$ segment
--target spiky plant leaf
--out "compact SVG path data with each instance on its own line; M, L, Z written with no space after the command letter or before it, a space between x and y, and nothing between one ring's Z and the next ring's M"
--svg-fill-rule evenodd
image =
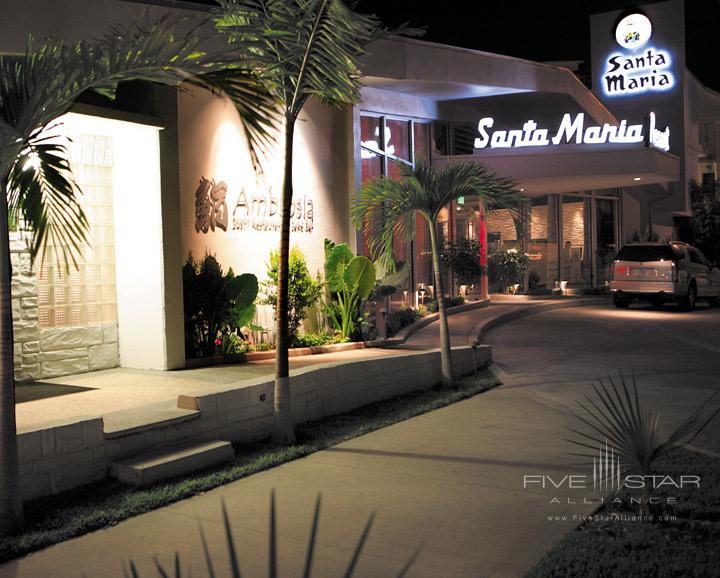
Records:
M605 444L611 445L615 454L619 457L621 465L629 471L644 474L651 473L654 462L664 455L693 440L714 418L720 410L709 411L711 403L720 392L719 387L686 419L667 437L663 437L661 417L652 409L643 405L640 398L634 373L628 380L621 372L617 379L610 376L606 379L600 379L593 385L594 397L585 396L585 401L578 403L581 412L574 412L576 417L587 429L567 428L579 437L566 440L589 451L576 452L572 454L590 460L595 457L597 450Z

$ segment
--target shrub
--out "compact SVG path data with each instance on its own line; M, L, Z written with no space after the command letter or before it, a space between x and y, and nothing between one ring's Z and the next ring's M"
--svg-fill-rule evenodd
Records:
M411 308L404 308L400 310L391 312L387 317L386 320L388 335L392 336L398 333L403 328L410 325L422 316L415 310Z
M463 239L445 246L441 254L441 259L444 265L450 268L458 283L465 285L477 284L481 276L485 275L485 269L480 263L481 244L478 241L470 239Z
M511 285L522 283L524 274L527 269L529 264L529 257L513 248L506 251L500 250L491 254L488 259L488 267L489 281L498 290L505 293Z
M183 268L183 287L185 330L185 348L187 357L202 357L227 352L240 352L231 350L240 349L237 331L251 322L255 312L254 302L258 291L257 278L251 274L236 276L231 267L225 275L215 256L207 253L201 262L196 262L190 252ZM227 337L231 334L235 335L235 339Z
M465 303L465 298L461 296L457 296L453 297L452 296L448 297L445 297L444 302L447 309L454 307L461 305ZM430 312L437 312L437 305L434 301L428 304L427 309Z
M322 283L312 278L309 273L304 255L298 247L292 247L289 257L288 284L289 301L288 312L288 329L291 347L296 347L300 325L306 316L306 310L318 301L322 293ZM273 306L274 318L277 319L277 291L278 269L278 251L271 251L267 268L268 280L263 285L265 296L262 303Z
M326 332L321 333L306 333L297 336L295 347L316 347L331 344L347 342L349 340L340 335L336 335Z

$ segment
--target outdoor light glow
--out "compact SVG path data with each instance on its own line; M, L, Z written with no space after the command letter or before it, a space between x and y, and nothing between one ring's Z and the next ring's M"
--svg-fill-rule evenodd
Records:
M601 77L601 84L604 95L608 97L621 96L630 96L652 92L666 92L675 87L675 79L671 70L672 60L670 52L651 47L639 53L613 53L607 57L605 69Z
M639 13L635 13L624 17L618 24L615 31L615 39L620 46L626 49L632 50L637 49L645 45L649 40L652 34L652 25L649 19L644 15Z
M36 172L40 167L40 160L37 154L31 151L28 155L28 159L21 170L26 171L32 169Z
M601 126L585 126L585 113L578 113L574 118L569 114L565 114L554 136L549 137L549 129L541 128L535 120L526 121L521 129L489 131L496 121L491 117L482 118L478 124L479 137L474 140L474 148L478 149L487 148L514 148L547 146L565 144L616 144L639 143L646 141L645 125L641 124L629 125L625 119L617 126L606 123ZM665 150L669 150L669 126L663 132L655 128L655 114L650 112L647 135L649 145Z
M641 179L641 177L636 177L632 180L636 181L640 181Z

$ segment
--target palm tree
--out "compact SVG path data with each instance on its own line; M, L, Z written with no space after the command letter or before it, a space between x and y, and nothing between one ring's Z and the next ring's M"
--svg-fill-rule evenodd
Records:
M415 213L420 214L428 224L429 228L440 328L442 379L443 386L451 386L454 382L451 359L449 331L444 300L443 280L437 234L437 219L440 212L451 201L459 197L476 195L488 211L506 207L517 212L526 201L517 189L513 180L499 177L480 164L454 162L438 169L418 161L415 166L402 164L400 180L379 177L365 183L357 195L352 211L353 222L358 229L363 229L370 251L388 261L392 258L393 237L397 235L408 241L414 236Z
M24 56L0 55L0 187L3 194L0 203L0 536L22 523L22 501L19 487L14 394L13 333L11 309L11 268L9 254L8 220L11 216L32 234L31 255L41 254L48 242L61 249L58 259L66 265L76 264L75 253L87 239L88 224L78 199L79 190L73 178L64 146L52 137L53 121L68 111L78 97L86 91L93 91L112 98L119 83L128 80L144 80L175 86L184 81L207 87L220 87L227 90L240 112L252 148L266 146L268 133L264 129L273 123L263 87L256 82L249 63L243 67L237 55L203 53L197 24L187 18L169 15L155 22L137 23L120 28L95 41L68 44L55 38L35 42L31 37ZM234 64L228 64L228 56L234 57Z
M221 15L215 20L219 30L227 34L232 44L263 63L260 73L282 110L284 137L284 170L282 191L281 230L278 265L276 337L276 364L274 398L275 425L272 439L278 443L289 444L295 440L290 408L288 310L288 264L290 244L290 216L293 194L293 146L296 120L308 99L313 96L330 105L341 106L359 101L359 65L367 45L380 31L379 21L375 17L355 13L340 0L219 0Z

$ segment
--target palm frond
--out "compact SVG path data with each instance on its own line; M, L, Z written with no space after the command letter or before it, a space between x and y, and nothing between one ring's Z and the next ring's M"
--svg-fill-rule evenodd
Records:
M125 27L117 27L97 40L69 43L53 38L38 40L29 38L24 56L0 55L0 177L9 184L9 209L23 218L27 226L34 231L33 255L37 255L50 241L59 250L58 258L77 266L77 252L87 236L87 223L77 198L79 192L65 157L65 149L42 136L53 121L68 111L77 98L86 91L95 91L113 99L118 83L130 80L142 80L173 86L188 81L193 84L226 91L238 110L255 166L260 167L259 156L272 145L272 128L278 121L267 87L257 79L257 62L248 55L229 48L223 51L207 52L203 50L205 39L200 32L203 23L189 17L169 14L155 21L149 21L147 16ZM28 166L28 155L34 162Z
M397 235L402 239L410 238L414 233L414 227L410 225L416 211L420 213L432 227L440 212L451 201L462 196L476 196L483 205L490 210L505 208L513 212L520 212L527 203L526 199L517 189L513 180L497 176L485 166L476 163L454 162L440 168L432 167L419 160L414 167L403 164L400 168L400 176L398 180L381 177L368 181L358 192L351 210L353 222L356 228L364 230L366 241L374 257L390 263L393 238Z
M54 141L51 137L35 135L17 158L11 169L8 180L8 207L10 214L32 231L31 255L33 259L39 254L44 257L49 246L53 247L57 264L68 267L70 262L76 266L89 233L89 225L79 200L80 192L69 165L67 150L64 145Z
M253 47L248 51L261 62L262 76L272 92L283 106L286 116L293 120L298 116L307 99L313 96L329 104L337 106L359 101L359 81L361 60L369 44L383 28L376 17L355 12L339 0L296 0L289 2L282 0L219 0L220 8L216 23L219 30L227 35L233 44L240 47L249 43Z
M684 444L691 442L720 412L720 408L708 413L710 405L720 392L719 387L684 421L665 439L662 434L662 423L659 415L651 408L644 406L640 398L634 373L628 380L621 372L617 379L610 376L605 380L600 378L593 386L595 397L586 396L585 401L578 404L582 412L574 415L589 430L568 429L578 437L566 440L580 447L592 451L572 454L592 461L599 447L606 443L610 444L624 467L631 471L646 474L650 473L655 460Z

